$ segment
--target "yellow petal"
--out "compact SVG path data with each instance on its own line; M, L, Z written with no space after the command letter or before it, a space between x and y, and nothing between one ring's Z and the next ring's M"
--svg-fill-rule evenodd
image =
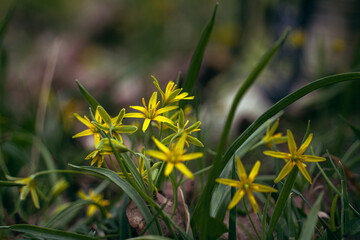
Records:
M94 215L97 209L98 208L94 205L89 205L91 206L88 206L87 212L87 216L91 216Z
M240 188L242 186L242 182L237 181L232 179L218 178L217 177L216 182L226 185L228 185L234 187Z
M269 131L269 135L271 136L274 135L275 132L278 127L279 123L279 119L277 119L277 120L272 126Z
M150 119L146 118L145 119L142 127L142 131L145 132L147 129L151 121Z
M326 161L326 158L316 156L310 155L302 155L301 157L301 161L306 162L315 162Z
M229 202L228 210L232 209L242 198L244 196L245 192L243 189L239 189L234 195L234 196L230 203Z
M302 155L305 152L309 145L312 140L313 134L311 133L304 142L299 149L297 153L298 155Z
M168 159L167 155L162 152L154 150L147 150L146 153L148 155L155 158L165 161L169 160Z
M263 154L273 157L278 158L285 159L289 159L291 158L291 154L282 152L270 151L264 151Z
M308 182L310 182L311 185L312 183L311 178L308 172L305 167L302 163L298 163L296 164L298 168Z
M187 177L190 179L194 179L194 177L192 173L185 165L186 164L181 163L177 163L176 162L175 167Z
M271 187L265 185L254 183L252 185L251 183L251 188L253 191L260 192L277 192L279 191Z
M255 214L257 214L259 209L258 206L257 202L256 202L255 198L252 193L253 192L248 192L247 195L249 201L253 209Z
M38 210L40 207L38 196L36 190L36 188L35 187L31 187L30 189L31 197L32 195L32 200L34 204L34 205Z
M180 160L181 158L181 161L186 161L195 159L203 157L203 153L199 152L195 153L186 154L182 156L181 156Z
M146 109L144 107L138 106L130 106L130 108L137 110L145 114L146 113ZM129 114L125 114L125 117L129 117L127 115L132 113L127 113Z
M174 164L169 162L168 162L165 168L164 174L165 176L169 176L171 173L174 167Z
M157 92L154 92L151 97L149 101L149 105L148 105L149 107L149 111L150 109L155 107L157 103Z
M173 123L173 121L166 117L162 116L157 116L152 120L155 120L161 122Z
M260 161L257 161L253 167L249 175L248 180L251 184L253 182L258 174L261 163L260 165Z
M141 113L126 113L125 116L127 118L145 118L145 115Z
M237 163L237 167L238 175L241 181L246 181L247 179L247 175L244 167L239 157L236 157Z
M152 137L153 140L158 148L166 154L169 155L171 154L171 152L167 147L154 137Z
M86 119L80 116L79 114L75 113L74 112L74 116L81 122L85 125L90 128L92 125L89 120Z
M290 153L295 154L297 150L297 148L292 132L289 130L287 130L288 144L289 149Z
M161 108L155 112L158 114L161 114L167 112L178 108L178 106L167 106L162 108Z
M288 175L293 168L295 164L294 162L290 161L289 160L280 172L278 176L274 181L276 183L283 179L286 175Z
M76 138L86 136L93 135L94 133L91 129L87 129L83 131L79 133L78 133L71 138Z

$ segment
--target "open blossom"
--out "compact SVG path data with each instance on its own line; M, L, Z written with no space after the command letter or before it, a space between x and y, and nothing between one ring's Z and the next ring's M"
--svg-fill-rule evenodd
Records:
M272 127L268 126L266 134L263 138L262 141L262 143L266 145L271 149L275 148L274 147L273 145L275 144L279 144L287 142L287 138L286 136L282 136L282 133L276 133L275 135L276 130L278 127L279 123L279 119L271 126Z
M226 179L220 178L216 179L217 182L223 184L238 188L233 198L229 204L228 207L229 210L233 208L246 194L249 201L255 213L257 213L259 208L254 196L252 192L277 192L277 190L271 187L261 184L253 183L255 179L258 174L260 167L260 161L256 162L248 177L245 170L245 169L240 159L237 156L237 173L240 181L235 180L231 179Z
M172 81L169 81L169 83L167 85L165 92L161 89L157 80L153 75L152 77L154 80L154 82L153 82L155 86L159 91L161 95L162 99L162 102L163 106L166 106L172 103L177 102L181 100L190 100L194 99L194 96L188 96L188 93L186 92L181 93L182 89L183 88L176 88L176 84Z
M167 164L165 168L164 175L168 177L171 173L174 167L176 168L186 176L190 179L193 179L194 177L190 170L187 168L183 162L199 158L200 158L204 155L201 152L185 154L187 152L184 149L186 134L184 134L179 140L176 144L172 144L170 148L167 147L158 140L153 137L154 142L161 151L153 150L146 150L146 154L166 162Z
M86 200L91 200L100 205L101 206L105 207L109 205L110 204L109 200L104 200L103 198L103 194L97 193L95 193L93 189L90 189L88 195L82 191L82 190L78 192L78 195L81 199ZM95 214L97 210L97 206L92 204L88 206L86 213L87 216L91 216ZM110 214L108 214L108 217L110 217Z
M86 116L82 117L79 114L75 113L74 112L74 116L81 122L86 126L89 128L73 136L72 138L82 137L85 136L94 135L94 139L95 147L97 146L100 141L100 137L101 137L100 133L97 128L96 125L91 122ZM95 119L97 123L101 125L102 123L102 119L98 111L99 110L96 110L95 115Z
M161 108L158 109L160 102L161 101L157 101L157 92L154 92L150 98L148 106L146 106L145 100L146 99L142 98L143 106L145 107L139 106L130 106L130 108L140 111L142 113L129 113L125 114L125 117L130 118L143 118L145 119L142 127L142 131L145 132L149 125L152 120L154 120L160 122L164 122L173 123L170 119L166 117L161 115L162 114L178 108L178 106L168 106Z
M304 142L298 150L292 133L290 130L287 130L288 142L289 153L272 151L263 151L264 154L272 157L284 159L286 163L282 170L274 181L276 183L283 179L287 175L288 175L296 165L308 182L312 183L311 178L306 168L306 164L303 162L314 162L325 161L325 158L311 155L304 155L304 153L310 144L311 140L312 140L313 134L311 133Z
M20 200L25 200L25 199L29 193L30 192L34 206L39 209L40 207L36 184L34 175L31 175L31 176L24 178L19 178L7 176L8 179L14 181L14 183L16 183L24 185L24 186L21 187L19 191L20 193Z

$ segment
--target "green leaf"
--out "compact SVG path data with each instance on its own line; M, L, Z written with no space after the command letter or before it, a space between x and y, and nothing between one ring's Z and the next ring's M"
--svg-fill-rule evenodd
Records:
M297 167L294 167L293 169L287 177L287 178L284 185L283 186L278 199L277 200L274 209L274 211L271 217L268 230L267 231L267 239L271 239L273 233L275 229L277 223L280 217L281 216L286 205L286 203L289 197L289 195L295 182L298 171L299 171Z
M212 31L214 25L216 13L217 11L218 3L216 3L213 13L212 17L207 24L201 34L201 36L194 53L191 60L185 80L183 88L183 91L188 93L191 94L193 88L200 69L204 53ZM183 108L185 102L181 100L180 107Z
M83 86L77 79L76 82L80 90L80 91L88 103L91 107L94 112L96 110L98 105L100 105L97 101Z
M16 5L16 1L15 1L8 11L5 17L1 22L0 25L0 53L2 49L2 43L5 36L6 31L9 25L11 19L14 13Z
M211 172L209 178L208 182L202 195L197 206L202 206L195 208L195 215L193 216L198 217L203 216L197 219L200 225L200 232L204 234L208 232L207 229L208 224L206 223L207 219L201 214L196 214L200 207L201 211L205 211L209 208L210 202L204 200L210 198L210 195L214 186L216 177L218 177L224 167L230 158L226 162L222 160L223 154L225 150L228 137L235 114L237 107L241 100L244 95L250 87L255 81L259 75L275 54L280 48L284 44L289 32L288 28L274 45L262 58L251 72L247 78L238 90L232 103L232 105L227 117L221 137L217 150L217 154L214 161L214 167ZM205 204L205 207L200 205Z
M25 184L16 183L11 181L0 181L0 186L12 187L15 186L24 186Z
M339 171L341 175L341 222L341 228L342 236L349 233L350 231L350 225L349 206L348 195L347 188L347 184L344 169L341 162L339 161L338 165Z
M44 226L49 228L62 226L66 224L69 221L76 215L77 215L80 210L86 206L90 205L88 204L93 204L97 206L100 210L100 212L103 218L107 217L106 216L106 211L102 206L95 202L91 200L79 200L70 204L64 209L52 217Z
M116 173L110 170L101 168L91 167L84 167L76 166L71 164L69 165L75 168L80 169L99 174L105 177L122 189L134 202L137 206L144 218L146 222L146 223L150 223L151 219L152 221L152 216L146 204L140 195L127 181L122 178ZM150 234L159 234L156 228L153 224L149 229Z
M40 227L32 225L24 224L14 224L16 225L9 226L8 229L19 232L30 234L38 238L52 239L55 240L93 240L97 238L90 237L83 235L75 233L64 231L48 228Z
M313 236L317 221L318 221L318 213L320 209L321 203L322 203L323 193L321 193L316 202L309 213L307 218L303 226L300 236L299 240L309 240L313 239Z
M359 141L360 139L360 129L356 127L343 117L341 116L340 115L340 119L342 119L352 130L354 134L357 138Z

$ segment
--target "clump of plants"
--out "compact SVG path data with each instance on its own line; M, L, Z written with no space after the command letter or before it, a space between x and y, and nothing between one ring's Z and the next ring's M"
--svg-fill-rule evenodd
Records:
M341 161L336 161L326 150L313 148L312 144L317 135L310 132L310 124L304 132L302 142L297 144L291 130L287 130L286 135L278 132L279 120L285 108L307 94L329 85L351 80L360 80L360 73L347 73L325 77L312 82L285 97L272 106L257 119L228 146L227 142L236 109L243 96L285 41L290 30L286 30L279 40L262 58L238 90L227 116L223 116L226 120L217 149L209 165L205 166L204 157L207 153L206 142L201 138L202 124L196 117L196 109L192 112L187 111L188 107L196 98L192 93L204 52L214 24L217 8L203 32L193 57L182 88L178 87L180 78L175 82L169 81L164 89L152 75L154 92L149 99L142 98L142 105L120 109L114 117L78 82L79 89L90 107L88 114L84 116L74 113L74 117L82 123L85 129L72 138L91 137L94 143L93 148L84 159L90 161L90 166L80 166L69 163L69 169L53 169L36 172L24 177L7 176L1 183L2 187L19 188L18 198L23 201L30 196L34 206L42 216L38 224L14 224L0 227L4 236L9 236L9 231L24 233L23 237L34 239L215 239L223 238L236 239L239 214L246 215L252 227L246 231L249 237L261 239L342 239L359 236L360 215L349 194L346 170ZM89 175L102 181L97 187L77 192L78 200L65 203L53 200L71 184L59 178L47 193L43 192L42 185L55 174L74 174ZM324 191L314 192L316 201L312 206L303 193L313 185L315 173L317 178L322 178L326 187ZM190 181L198 182L200 178L204 180L204 184L196 185L196 197L187 203L184 187ZM262 157L249 168L243 162L251 151L263 152ZM269 177L259 175L260 167L272 161L275 167ZM322 203L325 192L331 199L330 211L326 212ZM104 196L104 192L111 185L117 189L118 194ZM72 228L81 219L81 226L94 225L94 229ZM170 186L172 196L162 193L166 185ZM287 145L287 151L278 151L278 144ZM301 204L294 204L294 196L300 197ZM78 215L79 210L86 208L85 216ZM326 170L320 163L328 162ZM351 125L356 135L360 131ZM7 213L14 218L17 210L13 213ZM200 163L197 168L191 162Z

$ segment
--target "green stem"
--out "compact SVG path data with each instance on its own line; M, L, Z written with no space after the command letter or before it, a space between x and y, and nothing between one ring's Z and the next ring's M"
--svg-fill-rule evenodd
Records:
M230 210L229 219L229 235L228 239L231 240L236 240L236 204L233 209ZM236 177L235 162L235 158L234 156L232 167L232 178L234 181ZM236 190L236 189L232 187L231 190L231 198L232 200L235 194Z
M248 210L245 200L245 198L243 198L243 204L245 208L246 213L251 224L255 233L256 233L258 239L261 239L259 233L258 233L254 224Z

